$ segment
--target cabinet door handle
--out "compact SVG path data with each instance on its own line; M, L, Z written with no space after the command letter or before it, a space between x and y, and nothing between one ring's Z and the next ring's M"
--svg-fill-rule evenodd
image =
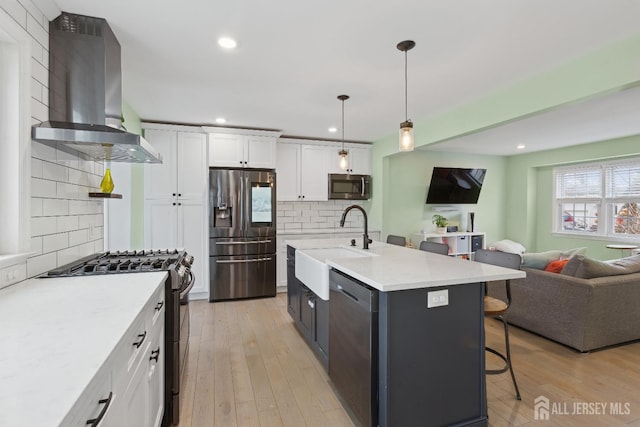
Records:
M133 343L133 344L136 348L140 348L140 347L143 343L146 337L146 329L142 334L138 334L138 338L140 338L140 340L136 342Z
M96 427L100 422L104 416L111 402L113 393L111 392L110 391L108 398L99 400L98 403L104 405L102 409L96 418L87 420L85 425L89 425L92 427Z
M160 311L162 308L164 304L164 301L159 301L161 302L158 302L155 308L155 311Z
M176 194L177 193L172 193L172 197L173 195L175 198Z
M307 302L310 307L313 308L314 308L314 303L313 301L309 299Z
M153 350L152 350L150 359L148 360L152 361L155 360L156 364L158 361L160 351L160 347L157 348L159 349Z
M176 206L176 203L174 202L171 204L174 206Z
M178 203L178 206L181 206L181 203Z

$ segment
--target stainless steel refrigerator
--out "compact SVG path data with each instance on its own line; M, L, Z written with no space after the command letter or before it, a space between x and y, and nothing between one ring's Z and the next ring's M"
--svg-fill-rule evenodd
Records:
M210 274L210 301L215 301L259 297L275 296L276 292L276 175L275 170L261 170L227 169L211 168L209 178L209 194Z

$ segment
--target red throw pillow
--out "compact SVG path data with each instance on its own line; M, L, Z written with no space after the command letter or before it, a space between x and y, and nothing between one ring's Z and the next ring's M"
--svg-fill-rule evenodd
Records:
M569 260L567 259L563 259L565 260L556 260L551 262L545 267L545 271L556 273L560 273Z

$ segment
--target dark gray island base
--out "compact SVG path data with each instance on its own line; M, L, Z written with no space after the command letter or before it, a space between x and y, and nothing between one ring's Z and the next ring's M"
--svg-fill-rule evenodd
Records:
M481 282L438 288L431 288L379 293L379 426L487 426L483 312L482 308L483 288ZM438 307L427 308L427 293L448 288L450 305Z
M423 273L428 279L409 286L386 290L390 285L369 285L350 274L349 266L344 270L332 261L329 272L329 299L323 300L295 277L295 248L288 246L288 309L297 328L328 372L333 387L354 422L364 427L487 426L485 368L483 298L483 280L499 280L514 275L507 270L492 266L488 268L468 261L450 260L441 256L402 248L396 249L385 245L380 248L381 256L340 261L344 264L365 263L357 277L380 277L375 262L384 261L384 250L401 251L403 257L423 257L433 269ZM447 282L447 271L452 272L457 283ZM408 261L422 269L418 258ZM446 293L446 301L441 300L442 293Z

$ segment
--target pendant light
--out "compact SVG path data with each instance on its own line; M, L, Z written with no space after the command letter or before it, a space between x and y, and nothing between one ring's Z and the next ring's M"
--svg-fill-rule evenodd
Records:
M348 170L348 151L345 150L344 143L344 101L350 98L348 95L340 95L336 98L342 102L342 125L341 130L342 128L342 149L338 153L340 157L339 165L342 170Z
M414 147L414 143L413 126L412 122L408 119L407 108L407 51L415 47L415 42L410 40L406 40L397 44L397 49L405 53L405 121L400 124L399 141L399 147L400 151L413 151Z

